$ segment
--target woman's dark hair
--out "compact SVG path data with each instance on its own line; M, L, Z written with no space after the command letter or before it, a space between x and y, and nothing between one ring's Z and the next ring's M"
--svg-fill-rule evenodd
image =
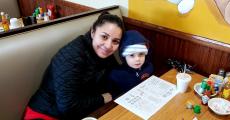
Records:
M115 24L119 27L120 27L122 31L122 35L123 35L125 28L124 30L124 25L122 20L121 19L121 18L116 15L110 14L109 12L105 11L103 12L102 12L100 16L98 18L94 23L92 27L92 31L95 32L96 28L105 24L106 22Z

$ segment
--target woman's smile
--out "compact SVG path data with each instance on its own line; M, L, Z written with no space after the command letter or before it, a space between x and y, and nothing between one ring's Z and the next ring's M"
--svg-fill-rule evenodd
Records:
M105 56L106 56L110 55L111 51L112 50L107 49L106 47L102 45L103 46L98 46L98 48L102 55L103 54Z

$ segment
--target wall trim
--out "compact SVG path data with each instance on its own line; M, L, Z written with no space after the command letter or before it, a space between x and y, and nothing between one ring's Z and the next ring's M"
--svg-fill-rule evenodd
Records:
M91 16L89 15L100 13L104 11L107 11L119 8L119 6L115 5L114 6L106 7L101 9L91 10L93 11L88 11L73 15L60 18L55 19L50 21L38 24L34 24L34 25L27 26L20 28L11 30L7 32L0 32L0 38L5 37L7 36L16 34L25 32L36 29L49 26L55 24L61 23L72 20L87 16Z
M131 18L125 17L123 15L123 21L124 19L125 23L129 23L138 27L144 28L147 29L152 30L165 34L179 38L184 40L188 40L194 43L200 44L209 47L213 47L211 48L217 49L230 53L230 44L225 43L221 42L220 42L216 40L211 39L199 36L186 33L174 30L164 27L163 27L156 25L140 21Z

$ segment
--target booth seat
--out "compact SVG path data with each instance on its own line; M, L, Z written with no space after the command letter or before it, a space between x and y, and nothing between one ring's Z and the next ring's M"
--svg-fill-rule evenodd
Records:
M87 32L100 13L104 10L117 15L121 17L120 10L118 6L112 6L104 9L96 10L91 11L68 17L68 20L60 22L57 20L50 24L43 24L39 27L35 29L26 28L21 31L19 30L13 31L12 34L8 34L6 35L0 34L0 120L18 120L22 119L23 113L28 102L30 98L35 92L38 88L40 84L45 70L52 58L59 49L65 45L78 36L83 34Z

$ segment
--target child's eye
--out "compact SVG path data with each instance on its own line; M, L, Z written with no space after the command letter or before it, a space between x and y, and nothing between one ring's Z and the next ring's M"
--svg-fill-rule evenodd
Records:
M131 54L130 57L134 57L134 54Z
M139 56L145 56L145 53L139 53Z
M120 40L114 40L112 41L114 45L119 45L120 44Z

